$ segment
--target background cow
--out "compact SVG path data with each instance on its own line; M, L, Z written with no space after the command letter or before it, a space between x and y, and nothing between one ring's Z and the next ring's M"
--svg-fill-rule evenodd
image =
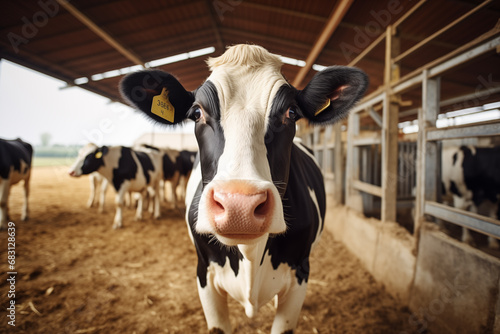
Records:
M169 186L169 190L164 192L165 186L160 186L162 195L162 199L166 201L168 196L165 196L165 193L169 194L171 202L176 209L179 205L179 202L185 199L185 193L188 180L191 174L196 156L196 152L184 150L180 151L167 148L160 148L149 145L143 145L144 148L156 150L158 152L162 155L162 177L166 186Z
M452 197L453 206L457 208L473 212L478 213L480 207L488 212L485 213L491 218L500 219L500 147L488 148L483 148L471 146L462 146L460 147L447 147L443 149L442 158L442 178L445 196L448 193ZM462 241L472 245L474 244L474 239L467 228L462 228ZM498 249L499 245L498 240L492 237L488 237L488 243L490 248Z
M116 212L114 220L113 228L118 228L122 227L122 208L124 204L124 198L126 194L131 191L140 193L136 214L136 220L142 219L142 209L143 205L142 196L148 189L154 199L154 217L159 219L160 215L159 200L157 195L158 191L158 182L161 176L161 158L159 154L155 152L148 153L139 151L135 151L130 148L121 146L106 146L98 147L94 144L87 144L80 151L77 159L69 171L70 176L76 177L94 172L98 172L105 177L110 184L112 184L117 193L116 198Z
M31 173L31 168L33 149L29 143L25 142L19 139L11 140L0 139L0 230L6 228L9 219L8 210L8 199L11 186L24 179L24 203L22 209L21 220L26 221L29 215L28 203L29 191L29 184Z
M208 60L212 75L195 91L189 92L171 75L161 71L142 71L128 75L121 83L122 95L132 104L155 120L166 124L179 123L188 118L196 122L195 133L199 148L199 160L188 183L186 203L188 210L186 215L190 234L198 255L198 290L210 333L231 333L231 327L228 315L227 294L243 305L248 316L253 317L261 306L277 296L277 311L271 333L292 333L296 326L305 295L309 272L309 253L321 234L326 205L323 178L311 152L301 145L293 143L297 120L304 118L315 124L332 123L342 118L363 94L367 86L367 77L361 70L343 67L331 67L319 72L303 90L297 90L288 83L281 73L281 59L258 46L238 45L229 48L222 56Z

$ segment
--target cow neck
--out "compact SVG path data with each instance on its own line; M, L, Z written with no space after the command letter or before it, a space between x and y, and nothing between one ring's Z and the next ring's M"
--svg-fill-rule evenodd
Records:
M237 246L244 258L241 264L242 268L241 273L243 276L245 284L245 296L247 301L244 305L247 316L251 318L257 313L259 306L259 293L261 289L262 280L259 274L261 266L261 260L266 250L268 235L266 234L257 243L250 245L239 245Z

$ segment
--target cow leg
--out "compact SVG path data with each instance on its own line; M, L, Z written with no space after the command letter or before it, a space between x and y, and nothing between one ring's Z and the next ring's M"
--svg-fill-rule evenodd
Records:
M293 333L296 327L306 294L307 284L304 280L301 284L296 283L295 286L290 289L285 296L278 296L278 305L277 310L270 334Z
M174 208L178 208L178 207L177 188L179 184L180 174L178 171L174 173L174 175L171 180L172 192L174 207Z
M160 193L159 195L160 190L160 186L159 182L156 182L154 188L153 200L154 204L153 212L153 216L155 219L159 219L160 217Z
M116 212L114 220L113 229L117 229L122 227L122 219L123 221L122 212L123 206L125 193L129 192L128 191L127 187L122 186L119 190L116 196L115 202L116 204Z
M172 202L172 184L170 180L164 180L163 183L163 201L167 203L170 202Z
M155 186L148 186L147 188L148 204L148 212L153 216L155 212L156 202L157 192L158 194L158 188Z
M498 240L496 238L489 236L488 237L488 247L491 249L500 249L500 245Z
M167 200L165 196L165 182L164 180L160 180L159 183L159 196L160 200L166 202Z
M99 213L103 213L104 211L104 207L106 194L108 185L108 181L105 179L103 179L101 185L99 203L99 207L98 211Z
M185 202L186 197L186 193L187 183L191 173L190 171L188 174L181 177L181 182L180 180L179 184L181 191L180 198L182 202Z
M465 228L462 228L462 242L463 242L471 246L474 246L475 244L475 242L471 234L470 233L469 229Z
M209 331L209 333L226 334L231 334L231 325L229 319L229 312L227 302L227 295L221 295L215 288L210 281L203 289L198 282L198 290L200 299Z
M475 242L470 232L470 230L464 227L462 229L462 242L463 242L471 246L475 246ZM477 213L477 207L474 205L470 205L469 211L475 213Z
M473 194L469 193L462 197L462 196L453 195L453 206L456 208L463 210L468 210L475 213L477 212L477 208L476 207L473 203L471 199L472 199L472 195ZM461 241L469 245L474 246L475 243L473 238L470 232L467 228L462 228L462 234Z
M171 208L175 208L176 206L177 199L176 194L176 183L174 186L174 180L173 178L171 179L166 181L165 184L165 188L166 188L165 192L166 196L165 195L165 200L167 203L170 202L169 207Z
M138 196L137 208L136 211L135 220L138 221L142 220L143 202L144 202L143 199L146 195L148 193L146 192L147 191L137 192Z
M29 203L28 203L30 188L30 175L28 175L24 181L24 201L22 209L21 219L22 221L26 221L29 217Z
M95 175L91 174L89 175L90 191L90 195L87 203L87 207L90 208L94 205L96 188L97 184L97 179Z
M0 177L0 230L5 229L7 228L8 218L8 200L10 181L9 179L1 179Z
M494 205L490 205L489 213L489 217L494 219L498 219L497 213L500 208L500 202L496 203L491 203ZM488 236L488 247L491 249L500 249L500 245L498 240L492 236Z

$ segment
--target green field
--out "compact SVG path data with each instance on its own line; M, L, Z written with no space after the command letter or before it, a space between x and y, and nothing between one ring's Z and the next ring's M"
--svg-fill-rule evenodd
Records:
M74 162L75 158L57 157L34 157L33 160L33 165L34 167L57 166L69 166Z

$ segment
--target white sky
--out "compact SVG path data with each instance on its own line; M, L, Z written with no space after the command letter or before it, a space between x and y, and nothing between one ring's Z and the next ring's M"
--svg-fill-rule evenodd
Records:
M51 144L61 144L65 145L78 144L82 145L91 141L99 145L118 145L131 146L136 138L147 132L164 132L169 131L165 126L154 125L138 112L120 103L112 103L106 98L77 87L62 89L66 83L2 59L0 63L0 137L6 139L13 139L19 137L35 146L41 144L40 135L47 132L51 134ZM175 131L182 131L193 132L177 126Z

